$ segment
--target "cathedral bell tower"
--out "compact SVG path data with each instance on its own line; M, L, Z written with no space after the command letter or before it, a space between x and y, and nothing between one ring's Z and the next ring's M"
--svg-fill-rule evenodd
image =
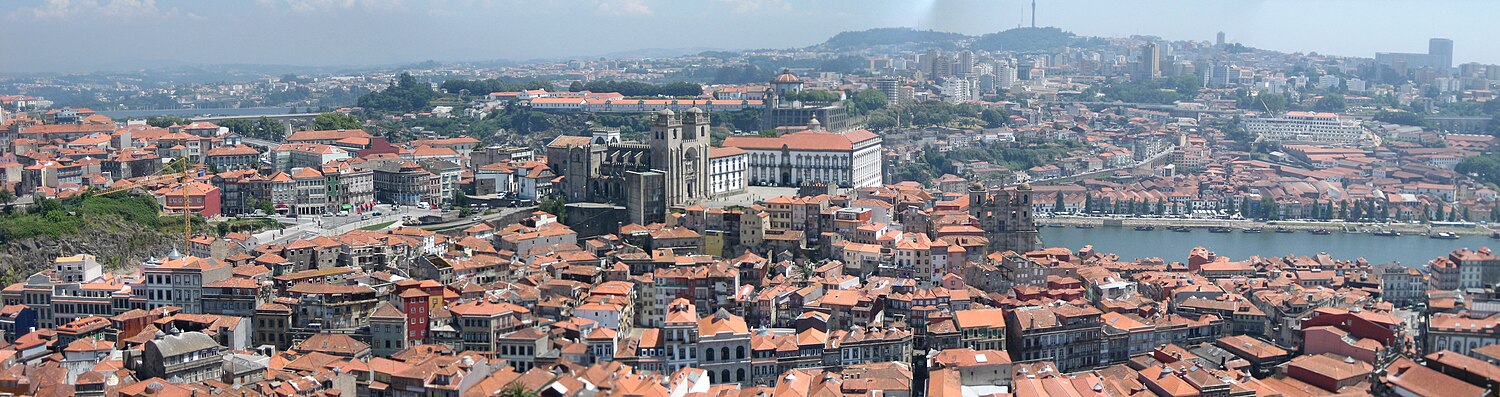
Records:
M659 170L665 174L664 198L669 207L684 206L709 197L709 131L710 125L709 116L700 109L694 107L685 111L680 119L669 108L658 111L654 117L650 143L653 169Z

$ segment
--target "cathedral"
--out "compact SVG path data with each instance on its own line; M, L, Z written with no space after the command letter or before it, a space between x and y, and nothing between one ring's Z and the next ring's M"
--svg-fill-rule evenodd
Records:
M1038 233L1033 219L1032 208L1032 190L1029 184L1023 183L1013 189L988 189L978 184L971 185L969 192L969 207L970 215L977 219L988 241L987 252L1014 251L1020 253L1036 250L1039 245Z
M709 180L710 120L706 113L695 107L684 111L681 117L667 108L652 114L652 124L645 143L621 140L619 129L598 127L590 129L590 136L559 136L547 145L548 166L561 178L553 186L570 202L609 203L626 206L630 223L644 224L663 221L668 208L684 207L709 197L711 193Z

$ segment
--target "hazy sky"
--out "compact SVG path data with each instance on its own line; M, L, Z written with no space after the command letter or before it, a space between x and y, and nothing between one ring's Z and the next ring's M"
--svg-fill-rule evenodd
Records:
M600 54L633 49L707 47L729 49L800 47L817 43L840 31L902 26L981 35L1028 23L1030 0L802 0L105 0L0 0L0 72L83 71L147 65L240 63L310 65L364 65L430 60L450 61L534 58ZM1500 33L1492 18L1500 13L1500 1L1232 0L1118 1L1039 0L1038 26L1056 26L1078 34L1102 36L1155 35L1171 39L1212 40L1216 31L1225 31L1230 40L1261 48L1371 57L1375 51L1425 52L1428 37L1454 38L1455 62L1500 63L1500 47L1492 42Z

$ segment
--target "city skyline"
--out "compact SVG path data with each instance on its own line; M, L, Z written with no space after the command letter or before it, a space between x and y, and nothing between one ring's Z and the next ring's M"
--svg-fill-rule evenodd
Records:
M876 2L858 7L842 1L794 2L606 0L578 3L486 2L455 0L260 0L253 2L207 4L172 0L42 0L13 3L0 7L1 32L10 37L40 38L0 43L0 73L80 72L188 65L239 64L314 66L369 66L436 60L446 62L580 57L647 49L737 49L803 47L819 43L839 32L884 27L909 27L977 35L1030 25L1031 1L981 1ZM1377 52L1421 52L1430 37L1454 39L1454 65L1469 62L1500 63L1500 51L1482 45L1497 32L1482 17L1500 13L1500 4L1464 1L1432 3L1330 1L1306 4L1286 1L1173 3L1152 1L1123 4L1085 1L1038 2L1037 26L1054 26L1080 35L1108 37L1147 35L1173 40L1213 41L1216 32L1225 31L1228 41L1281 52L1313 52L1370 58ZM1311 27L1325 31L1317 35L1284 35ZM1171 22L1147 25L1136 22L1155 19ZM1410 23L1417 20L1444 20L1452 23ZM681 30L695 30L701 34L676 34ZM598 34L606 29L627 34Z

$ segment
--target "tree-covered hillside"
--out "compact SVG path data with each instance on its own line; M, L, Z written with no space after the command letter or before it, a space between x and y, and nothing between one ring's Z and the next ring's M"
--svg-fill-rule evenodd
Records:
M972 43L970 47L975 50L1004 51L1016 51L1021 52L1043 50L1066 46L1082 40L1073 34L1054 27L1028 28L1017 28L981 36Z
M941 47L969 37L962 34L928 30L922 31L909 28L878 28L863 31L841 32L828 40L821 45L830 48L850 48L887 45L916 44L922 44Z

